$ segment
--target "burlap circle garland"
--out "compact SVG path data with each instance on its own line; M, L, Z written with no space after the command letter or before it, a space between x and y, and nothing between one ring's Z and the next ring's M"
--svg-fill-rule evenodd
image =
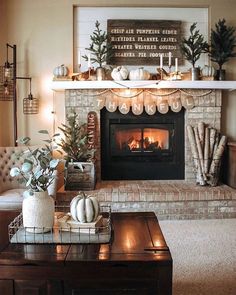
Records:
M191 94L184 93L183 92L181 96L179 93L166 93L160 95L153 93L148 92L139 94L128 97L123 97L120 95L113 93L107 93L96 97L95 105L96 109L101 110L104 106L110 112L114 112L118 109L122 114L126 114L131 110L133 114L138 115L142 114L144 110L149 115L154 115L157 111L162 114L166 114L170 109L174 112L180 112L183 106L187 111L195 107L194 98Z

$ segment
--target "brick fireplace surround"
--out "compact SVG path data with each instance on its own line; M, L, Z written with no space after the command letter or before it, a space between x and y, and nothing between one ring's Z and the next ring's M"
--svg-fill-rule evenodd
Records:
M101 204L111 204L113 211L155 211L159 219L183 219L206 218L236 218L236 190L225 185L221 185L216 187L200 187L195 184L194 170L191 155L189 143L185 132L185 180L167 180L111 181L101 181L100 140L100 111L97 107L96 96L102 89L84 89L82 90L65 90L65 102L66 114L70 113L72 108L78 112L81 121L87 122L87 113L94 110L97 114L98 121L97 132L96 163L97 181L96 189L90 193L97 196ZM200 120L220 131L221 117L222 94L221 90L215 90L204 96L200 96L208 91L205 90L187 90L193 95L195 107L189 110L185 109L185 127L187 124L196 125ZM60 190L58 196L61 202L73 197L77 192ZM176 94L182 101L187 94L183 92ZM161 90L163 94L169 89ZM146 92L139 95L148 95ZM103 94L111 96L115 94ZM173 95L167 99L173 99Z

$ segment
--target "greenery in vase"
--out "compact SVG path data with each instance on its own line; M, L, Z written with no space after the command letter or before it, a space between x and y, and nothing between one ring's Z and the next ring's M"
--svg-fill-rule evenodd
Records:
M40 130L39 133L47 135L48 139L43 140L46 146L33 148L28 145L30 138L28 137L21 138L17 141L22 144L28 147L21 153L15 156L19 159L23 159L23 163L21 166L11 168L10 173L11 177L17 177L20 183L24 183L31 194L34 192L47 191L47 189L53 182L56 176L57 167L60 161L59 159L53 159L53 151L57 149L57 145L55 143L55 138L60 134L54 134L51 138L47 130Z
M66 154L65 156L66 162L85 162L90 161L94 158L94 154L95 150L91 149L88 149L87 134L87 123L81 124L80 125L78 115L74 110L72 113L67 115L66 118L69 125L63 124L59 128L63 133L65 138L61 140L58 144Z
M183 37L180 47L184 57L191 63L193 68L194 68L196 63L199 59L202 53L207 53L208 51L209 46L207 42L204 39L203 35L198 32L200 31L196 29L196 27L197 23L193 23L190 28L190 35L187 39Z
M93 35L90 35L91 43L88 48L85 49L89 51L90 51L92 56L91 57L91 63L98 63L101 68L105 62L108 62L112 55L112 47L110 43L108 41L108 35L100 29L100 24L97 20L95 24L96 29L94 30ZM83 58L87 61L88 61L88 56L84 54Z
M234 49L236 45L236 38L234 34L235 32L235 28L231 26L227 26L225 21L227 20L223 19L218 21L219 22L215 24L215 30L211 29L211 35L210 42L209 55L211 60L219 65L219 70L221 70L224 63L226 63L231 57L235 57L236 55L234 51Z

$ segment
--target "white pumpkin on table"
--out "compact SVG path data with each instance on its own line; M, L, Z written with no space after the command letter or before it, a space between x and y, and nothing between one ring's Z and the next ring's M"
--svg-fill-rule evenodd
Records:
M79 222L84 223L88 223L96 221L100 212L100 208L99 203L96 197L90 196L91 195L86 196L84 192L80 192L82 193L73 198L70 204L70 212L73 219Z

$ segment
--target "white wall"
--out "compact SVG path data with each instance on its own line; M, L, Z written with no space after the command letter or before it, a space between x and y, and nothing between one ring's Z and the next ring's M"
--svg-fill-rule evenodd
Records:
M188 37L190 25L197 21L197 28L204 37L207 42L208 40L208 8L184 8L156 7L113 7L75 7L74 26L74 47L75 65L77 64L78 58L78 51L79 49L82 55L87 54L86 48L88 47L91 42L90 38L95 28L95 22L100 21L100 27L103 31L107 31L107 19L117 19L162 20L174 20L182 22L182 36ZM199 66L203 66L209 63L208 56L203 54L196 65ZM146 69L154 73L156 72L157 64L152 66L145 66ZM81 65L82 71L87 70L87 64L83 58L81 58ZM192 66L187 62L185 62L184 66L179 69L185 71ZM136 67L128 66L129 70ZM156 58L156 63L160 62ZM154 63L155 59L153 59ZM76 72L76 65L75 70Z

